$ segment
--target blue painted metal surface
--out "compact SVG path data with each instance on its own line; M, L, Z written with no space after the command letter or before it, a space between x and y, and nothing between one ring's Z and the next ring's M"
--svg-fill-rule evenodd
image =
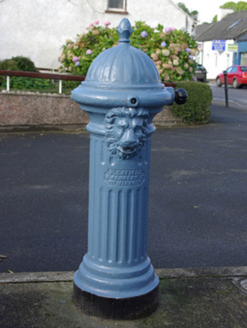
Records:
M241 65L242 60L240 59L242 59L242 55L246 53L247 53L247 42L245 41L241 41L239 42L238 43L238 52L235 52L234 55L234 60L233 64L236 65ZM244 65L243 62L242 65Z
M72 99L80 104L82 109L89 113L90 119L87 129L90 133L90 162L88 251L74 276L74 284L82 290L98 296L110 298L126 298L140 296L148 293L158 286L159 280L147 255L147 235L150 152L151 135L155 130L152 120L155 115L162 110L164 105L171 105L175 98L174 88L165 88L161 82L156 67L150 58L143 52L130 46L129 38L132 32L130 22L126 19L122 19L118 28L119 38L119 45L103 52L92 63L85 80L79 87L72 92Z

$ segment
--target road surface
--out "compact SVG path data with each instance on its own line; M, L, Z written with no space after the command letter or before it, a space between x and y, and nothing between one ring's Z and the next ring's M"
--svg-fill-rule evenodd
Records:
M228 86L228 95L229 107L234 106L238 108L247 108L247 86L242 87L244 88L235 89L231 86ZM225 104L225 88L223 84L221 87L218 87L214 84L210 83L211 88L213 93L213 99L217 101L224 102Z
M156 131L152 139L149 210L148 253L155 268L164 268L236 266L247 266L247 133L247 110L242 108L235 109L212 105L211 123L204 126L164 129ZM0 272L69 271L75 271L87 250L88 178L89 138L88 133L76 134L53 133L26 133L22 134L0 134L0 254L8 256L0 264Z

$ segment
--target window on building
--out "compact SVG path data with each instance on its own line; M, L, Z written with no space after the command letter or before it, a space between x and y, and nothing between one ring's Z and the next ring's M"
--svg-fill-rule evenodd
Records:
M188 17L186 15L186 31L188 31L189 25Z
M241 53L241 65L247 65L247 53Z
M227 54L227 67L229 67L230 63L230 54Z
M217 67L218 63L218 55L219 54L215 53L215 67Z
M108 10L125 10L126 12L126 0L108 0Z
M239 24L239 23L243 21L244 20L240 19L239 20L233 23L232 25L227 28L227 30L229 30L233 28Z

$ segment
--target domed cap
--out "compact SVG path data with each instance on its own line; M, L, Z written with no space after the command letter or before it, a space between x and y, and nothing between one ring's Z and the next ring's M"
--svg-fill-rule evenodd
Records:
M92 87L109 88L109 87L118 89L127 88L131 89L133 88L146 88L161 87L159 74L153 62L148 55L142 51L130 46L130 36L133 31L130 23L128 19L124 18L120 23L117 31L120 37L119 40L119 45L104 51L96 58L90 67L87 74L86 81L87 84L92 84Z
M133 31L130 23L128 19L124 18L120 23L117 31L119 35L119 44L115 47L105 50L94 60L89 69L85 80L77 89L73 90L71 99L83 105L83 109L87 110L94 111L92 107L111 108L121 106L140 107L149 107L156 108L171 104L174 99L174 91L164 87L163 83L161 83L159 74L156 67L150 57L142 51L130 46L130 36Z

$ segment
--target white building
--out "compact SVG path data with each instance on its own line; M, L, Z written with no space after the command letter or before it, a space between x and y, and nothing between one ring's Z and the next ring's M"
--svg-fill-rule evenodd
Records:
M247 24L247 11L242 11L234 13L228 9L228 10L223 11L223 9L218 17L222 20L212 24L205 24L197 26L195 32L195 38L200 45L200 51L197 57L198 63L203 65L208 70L207 79L215 79L218 74L233 64L237 64L246 65L247 59L247 32L246 28ZM234 44L238 45L238 49L233 50L229 50L229 46Z
M233 64L233 59L234 53L231 51L223 50L225 51L219 50L212 50L213 48L213 44L212 40L207 42L199 42L201 50L196 59L198 63L203 65L206 68L207 72L207 79L215 79L218 74ZM234 43L234 40L226 40L225 47L225 49L228 49L228 45Z
M0 26L1 36L0 59L1 60L17 56L24 56L29 58L34 61L36 67L56 69L59 65L58 58L61 53L61 47L65 42L66 39L75 39L77 35L86 31L86 27L95 20L99 20L102 25L108 19L111 23L111 27L117 27L119 22L123 17L127 17L133 25L137 21L144 21L148 24L154 27L159 23L167 27L183 28L190 32L193 24L193 18L188 15L182 10L171 0L103 0L99 1L95 0L37 0L33 1L27 0L4 0L0 2Z

